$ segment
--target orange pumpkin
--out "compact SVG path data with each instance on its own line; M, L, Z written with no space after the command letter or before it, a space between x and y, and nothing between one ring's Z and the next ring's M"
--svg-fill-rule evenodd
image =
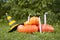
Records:
M38 25L39 23L39 18L34 16L35 17L31 17L29 23L34 25Z
M38 27L34 25L27 25L23 26L19 25L17 29L18 32L30 33L37 32L38 31Z
M54 28L50 25L46 24L47 25L43 24L42 25L42 32L54 32ZM40 29L39 28L39 30L40 30Z
M23 25L19 25L17 28L17 29L18 32L23 31L19 29L23 29L24 26Z
M24 25L30 25L30 23L31 22L28 21L24 22Z

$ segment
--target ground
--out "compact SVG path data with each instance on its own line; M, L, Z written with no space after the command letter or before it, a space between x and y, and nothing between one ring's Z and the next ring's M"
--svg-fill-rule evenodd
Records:
M10 33L8 33L10 27L9 26L7 23L0 23L0 40L60 40L60 25L53 25L53 26L55 29L56 30L52 33L41 33L37 32L33 33L29 34L31 33L20 33L16 31L14 31Z

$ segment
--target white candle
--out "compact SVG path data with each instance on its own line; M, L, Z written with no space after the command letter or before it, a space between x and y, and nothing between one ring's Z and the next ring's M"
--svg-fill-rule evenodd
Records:
M47 11L44 15L44 24L46 24L46 14L48 14L48 13Z
M28 23L30 19L30 13L28 17Z
M40 33L42 33L41 21L41 18L39 16L39 27L40 31L39 29Z
M44 24L46 24L46 14L44 14Z

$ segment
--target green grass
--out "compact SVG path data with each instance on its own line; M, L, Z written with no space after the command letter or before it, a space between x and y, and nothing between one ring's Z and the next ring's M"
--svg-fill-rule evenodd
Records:
M8 33L10 27L9 27L7 23L0 23L0 40L60 40L60 25L53 25L55 29L55 32L51 33L42 33L36 32L32 34L28 33L20 33L16 31L14 31L10 33Z

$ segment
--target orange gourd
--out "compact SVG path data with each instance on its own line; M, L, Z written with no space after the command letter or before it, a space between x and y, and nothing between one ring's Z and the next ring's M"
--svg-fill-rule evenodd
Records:
M38 25L39 23L39 18L34 16L32 18L31 16L29 23L34 25Z
M46 24L42 24L42 32L54 32L54 28L50 25ZM39 30L40 30L40 29L39 28Z
M18 33L19 32L30 33L37 32L38 31L38 27L34 25L27 25L23 26L19 25L17 28Z
M30 23L31 22L28 21L24 22L24 25L30 25Z
M19 25L17 28L18 33L19 32L23 30L24 25L23 27L23 25ZM21 28L22 30L20 30Z

